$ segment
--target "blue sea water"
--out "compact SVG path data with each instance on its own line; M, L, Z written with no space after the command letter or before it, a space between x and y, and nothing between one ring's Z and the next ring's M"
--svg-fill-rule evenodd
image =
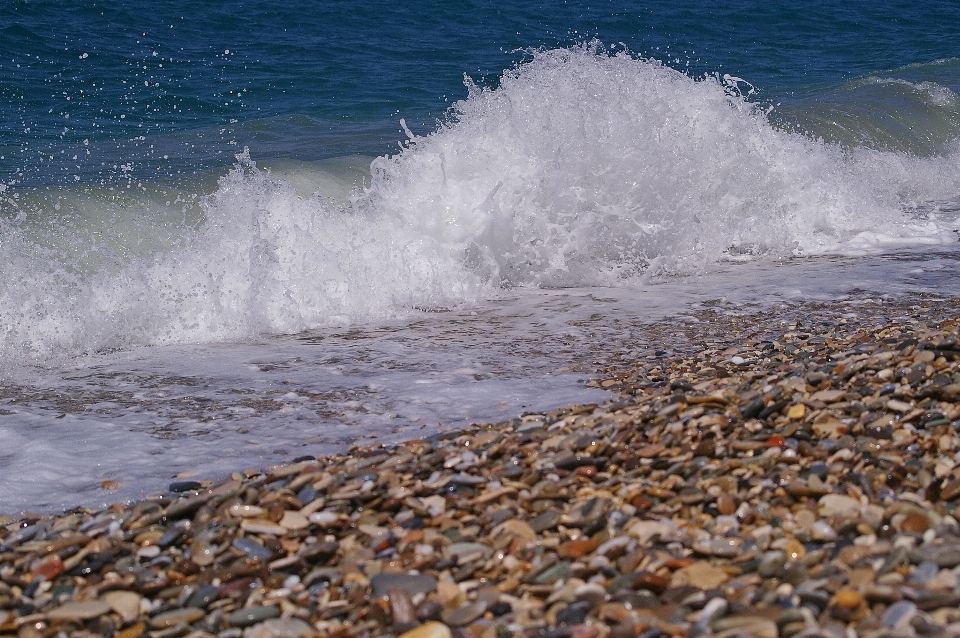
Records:
M811 135L868 140L874 127L883 129L885 117L920 118L922 94L864 90L855 83L877 78L934 83L952 92L960 81L957 36L960 8L953 3L718 2L442 3L94 2L12 1L0 7L0 178L8 184L36 185L107 182L135 175L144 179L171 178L232 162L238 147L249 146L254 159L277 157L311 160L359 153L375 156L396 151L402 116L417 135L432 132L452 102L465 98L464 74L480 86L496 87L504 70L530 59L532 50L572 47L597 39L607 53L626 49L639 58L653 58L694 78L725 73L753 84L752 102L776 106L772 120L788 122ZM954 109L929 116L941 121L917 149L941 150L957 124ZM852 130L840 132L813 117L831 107L852 120ZM881 130L879 144L910 146Z
M844 297L857 287L881 295L954 289L960 202L960 4L896 2L459 2L60 2L13 0L0 6L0 363L0 477L13 488L0 501L5 510L110 500L97 488L104 478L121 480L126 498L155 488L172 474L198 465L221 473L311 445L334 445L349 433L406 436L416 427L461 423L588 398L569 366L589 352L550 354L520 344L554 339L601 309L608 338L620 321L661 316L718 292L744 302ZM265 412L235 398L252 392L268 396L278 409ZM309 334L310 355L293 336Z

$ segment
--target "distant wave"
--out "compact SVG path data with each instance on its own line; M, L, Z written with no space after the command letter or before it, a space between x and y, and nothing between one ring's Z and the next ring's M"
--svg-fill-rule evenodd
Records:
M771 119L777 127L847 146L864 146L875 149L899 151L921 156L945 155L953 152L960 137L960 98L955 91L960 84L960 59L947 59L864 76L835 87L818 87L795 99L779 105L771 112Z

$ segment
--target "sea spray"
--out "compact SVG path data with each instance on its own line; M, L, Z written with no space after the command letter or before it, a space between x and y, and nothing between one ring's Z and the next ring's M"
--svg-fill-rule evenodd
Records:
M744 99L719 77L693 78L653 61L581 46L536 52L531 60L504 73L496 89L473 86L432 134L412 138L398 154L373 160L370 179L347 205L335 203L322 189L307 195L293 168L275 178L244 154L209 196L187 192L148 204L134 197L112 202L111 219L135 219L136 232L85 233L78 219L64 221L85 240L75 242L71 233L33 234L17 213L16 192L3 192L8 220L0 231L0 355L7 361L41 361L88 352L145 345L229 340L395 316L423 307L440 308L472 303L506 287L621 286L707 271L722 259L779 258L828 252L857 253L897 245L955 241L956 210L949 205L960 192L959 153L923 158L903 153L829 144L772 126L764 109ZM186 200L197 202L198 212L176 216ZM163 242L150 239L150 232L170 235Z
M719 77L697 81L662 64L621 53L608 55L589 47L538 52L532 61L505 73L496 89L480 89L468 82L470 96L453 107L450 120L431 135L415 139L403 153L375 161L373 185L363 203L421 228L424 235L463 245L470 261L493 280L510 285L618 285L644 277L698 272L725 256L749 253L781 257L837 250L863 233L909 243L915 239L951 240L942 226L916 223L902 215L905 198L957 197L957 154L924 160L898 153L844 148L775 129L766 118L766 111L746 101Z

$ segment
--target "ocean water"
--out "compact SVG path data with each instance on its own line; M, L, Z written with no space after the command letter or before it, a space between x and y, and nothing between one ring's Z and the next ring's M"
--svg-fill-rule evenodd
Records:
M0 6L0 480L0 512L105 504L162 490L175 475L214 476L368 442L392 440L607 396L583 386L598 356L633 356L670 346L648 342L642 326L670 315L695 317L697 307L719 299L730 312L815 300L960 295L960 6L907 3L665 2L533 3L350 3L54 2L20 0Z

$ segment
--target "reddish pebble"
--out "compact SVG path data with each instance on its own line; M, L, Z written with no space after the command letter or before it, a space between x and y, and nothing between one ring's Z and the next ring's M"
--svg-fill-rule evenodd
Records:
M579 624L568 627L570 634L570 638L596 638L599 633L599 628L593 625Z
M665 446L661 444L650 444L642 447L637 450L637 455L642 458L653 458L657 456L662 452L666 450Z
M176 570L186 576L197 575L201 570L200 565L190 560L186 560L174 566Z
M250 588L254 581L249 577L243 577L225 584L220 587L218 594L221 598L230 596L232 594L242 592Z
M592 465L579 466L581 467L576 468L576 475L591 478L596 474L598 470L596 466Z
M670 579L655 573L649 572L642 572L637 584L637 589L647 589L659 595L663 593L670 585Z
M731 515L736 511L737 505L733 498L728 493L722 493L717 499L717 509L721 515Z
M33 564L30 571L36 576L41 576L47 580L51 580L60 574L64 571L64 564L58 556L55 554Z
M901 523L901 531L907 533L914 533L921 534L925 532L929 529L929 521L927 517L921 514L914 513L907 516Z
M767 443L769 447L781 447L781 448L785 446L785 441L783 437L779 435L774 435L768 438Z
M856 591L852 589L840 589L835 595L834 600L835 604L846 609L855 609L862 603L863 599L861 595Z
M600 545L599 541L588 538L569 541L562 544L557 548L558 555L562 558L579 558L594 551Z

